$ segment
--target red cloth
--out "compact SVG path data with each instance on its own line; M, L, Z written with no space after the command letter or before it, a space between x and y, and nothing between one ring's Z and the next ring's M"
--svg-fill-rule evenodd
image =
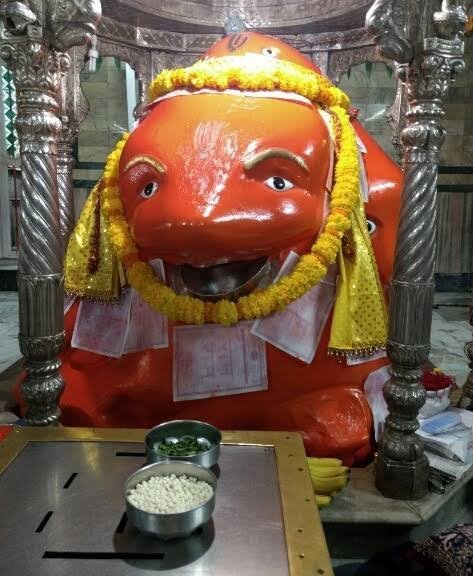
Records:
M1 441L11 432L12 428L12 426L0 426L0 441Z

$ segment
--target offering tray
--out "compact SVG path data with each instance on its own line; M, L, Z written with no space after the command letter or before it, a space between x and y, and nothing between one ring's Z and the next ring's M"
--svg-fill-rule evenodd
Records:
M186 539L163 542L140 533L126 520L123 483L130 474L145 464L144 430L126 429L50 428L16 428L0 445L0 540L2 544L0 556L0 574L29 574L37 576L143 576L151 571L165 572L167 576L329 576L333 573L306 463L304 448L300 436L294 433L277 432L223 432L219 467L216 471L219 477L215 511L209 523Z

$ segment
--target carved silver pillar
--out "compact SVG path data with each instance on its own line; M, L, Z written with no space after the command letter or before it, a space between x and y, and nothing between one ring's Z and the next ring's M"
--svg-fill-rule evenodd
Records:
M73 179L73 168L74 164L73 153L73 146L77 131L74 127L70 125L68 118L63 116L62 119L62 127L59 138L57 153L57 176L58 188L59 208L60 228L62 244L65 252L67 247L67 243L75 225L74 196Z
M87 51L87 46L72 47L68 52L71 59L71 66L62 78L61 85L61 118L62 126L58 141L57 160L57 171L59 202L60 224L61 233L64 250L66 250L68 241L75 224L75 213L73 175L74 160L73 155L73 146L79 132L80 125L89 112L89 104L81 89L80 74L85 64L86 56L90 56L90 52L97 53L96 49Z
M20 386L27 405L26 422L35 425L55 424L60 414L58 404L64 383L59 371L60 365L59 355L64 340L63 311L63 244L61 240L57 175L57 144L61 128L60 113L60 80L71 61L64 51L74 45L84 43L93 31L100 14L100 3L96 0L52 0L40 2L28 0L21 2L8 1L3 5L0 54L12 72L16 87L18 113L17 122L22 168L22 190L20 222L18 276L20 320L19 344L25 359L26 377Z
M387 352L392 364L390 381L385 385L384 394L389 410L385 425L385 432L376 465L376 487L387 497L403 499L417 499L426 494L428 483L428 462L421 442L415 434L418 427L417 415L425 400L425 391L420 382L423 367L429 356L434 282L437 194L437 174L439 151L444 139L444 130L439 122L444 114L442 106L454 75L464 67L462 34L466 20L465 3L445 0L441 3L430 0L377 0L367 14L367 24L385 56L408 65L404 67L408 101L407 122L401 136L405 177L402 195L393 277L391 287Z
M395 100L390 108L386 112L386 117L388 125L393 130L392 142L395 149L398 163L402 164L403 158L403 147L401 141L401 134L406 124L407 102L405 83L401 80L406 76L405 68L407 64L397 64L395 70L395 76L397 80L397 87Z

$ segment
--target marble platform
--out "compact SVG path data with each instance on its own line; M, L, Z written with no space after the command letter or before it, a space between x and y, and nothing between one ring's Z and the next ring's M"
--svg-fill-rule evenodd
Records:
M473 522L473 467L461 478L448 487L445 494L441 495L429 492L423 499L415 501L401 501L383 497L376 489L374 483L374 464L364 468L352 469L349 484L335 499L331 506L320 511L331 557L342 563L356 559L366 559L376 553L390 548L407 541L419 541L456 524Z

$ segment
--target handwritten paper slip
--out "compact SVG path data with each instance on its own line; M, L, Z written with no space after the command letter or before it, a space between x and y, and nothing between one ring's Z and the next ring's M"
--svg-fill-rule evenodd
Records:
M156 312L146 303L136 291L132 288L131 293L131 304L129 328L124 348L124 354L151 349L167 348L169 344L168 339L168 326L167 317L162 314ZM158 277L164 282L164 268L162 260L158 259L149 262Z
M314 357L325 325L333 305L336 289L335 283L336 267L332 266L329 270L327 277L305 295L289 305L282 311L265 318L255 321L251 329L251 333L264 340L292 356L310 364ZM299 258L295 252L290 252L279 272L276 280L287 274L293 269Z
M250 323L242 322L235 326L227 327L209 325L205 326L179 326L174 328L173 368L173 401L182 401L268 390L265 344L250 333Z
M383 395L383 388L390 377L389 366L384 366L374 371L369 374L364 383L364 392L372 412L374 424L375 440L380 443L383 433L385 419L388 414L388 410L386 402Z
M64 298L64 316L66 316L66 315L74 303L75 301L75 297L73 296L65 295Z
M365 203L369 201L369 187L366 170L364 163L363 153L364 154L368 153L366 147L360 138L358 134L356 134L356 139L358 150L358 154L360 170L360 194L363 199Z
M124 290L119 304L99 303L85 300L80 303L71 342L72 347L107 356L118 358L122 356L124 349L129 326L131 302L131 290Z
M125 354L151 349L167 348L169 344L168 339L168 325L166 316L155 312L141 297L136 291L132 289L131 294L131 306L129 327L123 353Z
M331 192L333 185L335 154L335 141L331 116L330 114L320 109L320 114L329 132L329 153L330 163L325 186L327 191ZM356 138L360 171L360 194L366 204L369 200L369 188L366 171L364 163L363 154L367 153L366 147L357 133ZM325 209L325 214L328 212Z
M319 110L321 117L325 124L328 130L329 134L329 155L330 163L325 186L327 191L331 191L333 184L333 177L335 157L335 140L332 123L331 115L327 112L323 110Z

